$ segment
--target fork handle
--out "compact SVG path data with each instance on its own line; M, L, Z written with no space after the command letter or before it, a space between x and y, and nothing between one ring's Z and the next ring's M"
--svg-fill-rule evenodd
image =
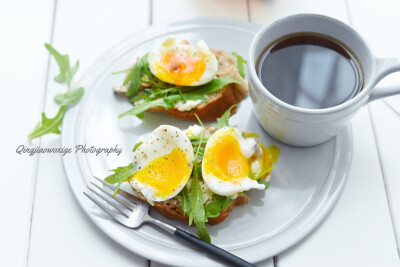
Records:
M189 233L178 228L176 228L175 232L174 230L174 235L186 241L191 243L195 246L223 260L231 266L239 266L252 267L256 266L226 251L197 237Z

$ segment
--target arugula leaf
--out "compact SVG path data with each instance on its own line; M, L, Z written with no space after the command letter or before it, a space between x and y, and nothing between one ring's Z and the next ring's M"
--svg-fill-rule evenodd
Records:
M43 111L42 116L42 121L37 123L33 130L27 135L30 140L37 138L46 134L51 133L60 134L60 130L59 128L62 123L63 119L67 106L77 101L81 98L84 93L84 88L82 87L78 88L74 90L70 91L70 84L79 67L79 61L76 62L74 66L70 67L69 56L67 55L63 55L56 50L49 44L45 43L46 48L54 58L59 66L60 72L57 76L53 77L55 81L61 83L66 83L68 88L67 92L63 94L57 94L54 98L55 102L61 106L58 112L54 118L48 118Z
M190 91L183 87L181 94L174 94L148 101L135 106L131 109L123 113L118 116L120 118L131 115L136 116L151 108L156 107L163 107L167 109L171 107L171 103L175 104L178 101L182 100L183 97L187 100L203 100L204 102L208 102L208 100L205 96L221 89L228 84L235 83L241 83L233 78L227 77L220 77L214 79L208 83L204 85L193 88L192 86Z
M229 127L229 118L231 114L231 109L237 106L237 104L233 105L227 110L225 112L220 118L217 118L217 124L214 124L211 126L221 128L225 127Z
M136 143L132 151L135 152L138 148L139 146L143 144L143 142L141 141L137 143Z
M209 203L204 207L205 211L205 218L214 218L219 216L221 211L225 210L232 204L234 200L228 197L215 194L213 194L214 201L210 203Z
M264 184L265 185L265 189L266 191L269 187L269 186L268 182L265 181L261 179L259 179L256 181L260 184Z
M189 223L187 224L191 225L193 221L193 213L191 212L191 208L189 200L188 191L187 187L185 186L179 194L181 201L181 206L180 206L184 214L186 214L189 218Z
M60 134L60 130L59 128L62 122L64 113L65 113L67 107L65 106L61 106L55 117L51 118L47 117L43 111L42 116L42 121L37 123L33 130L29 133L27 137L31 140L50 133Z
M45 43L45 47L54 58L59 66L60 72L57 76L53 77L55 81L61 83L67 83L68 87L69 88L70 88L70 84L79 67L79 61L77 61L71 68L70 63L69 57L67 54L63 55L55 49L49 44Z
M205 133L205 128L202 122L196 113L194 114L202 128L202 131L199 142L198 143L197 151L195 155L194 160L195 162L198 158L198 155L201 147L203 143L202 140L203 142L204 131ZM200 162L198 163L201 163L201 159ZM193 146L193 143L192 144Z
M117 182L117 187L114 193L114 195L118 192L119 188L123 182L127 181L128 180L130 176L134 174L133 166L132 163L131 163L126 166L120 167L118 167L115 169L110 170L114 172L114 174L107 176L104 180L109 183L112 184L116 184Z
M248 62L241 57L241 56L234 52L230 53L235 56L237 60L237 68L240 75L244 78L245 78L245 74L244 65L245 64Z
M137 95L139 87L140 87L140 81L141 75L143 72L143 68L147 66L148 66L148 64L147 60L148 54L145 54L144 56L139 59L137 63L133 66L130 72L126 78L123 84L125 85L129 82L130 84L128 89L125 95L129 97Z
M198 176L197 163L193 169L193 175L188 194L188 198L190 205L190 209L191 209L190 213L193 217L193 220L198 230L197 233L198 236L205 241L211 243L211 239L207 231L205 224L206 219L205 214L203 203L203 194L201 186L199 180Z
M85 91L83 87L79 87L79 88L69 91L63 94L59 94L55 95L54 100L57 104L65 106L69 105L77 101L83 96L84 92Z
M187 98L187 100L195 100L200 99L206 102L207 102L207 98L205 98L205 95L207 95L217 91L221 89L225 86L229 84L235 83L236 84L240 84L240 82L235 79L228 77L217 77L219 78L215 78L208 83L200 86L194 87L190 87L182 88L182 90L183 96ZM195 97L194 99L188 97Z

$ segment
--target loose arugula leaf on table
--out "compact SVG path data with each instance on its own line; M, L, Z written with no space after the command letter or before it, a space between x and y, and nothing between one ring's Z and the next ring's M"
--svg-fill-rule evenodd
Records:
M209 203L204 207L205 211L205 218L214 218L219 216L221 211L225 210L232 204L234 200L226 196L222 196L215 194L213 194L214 201L210 203Z
M80 87L74 90L70 90L71 82L77 71L79 67L79 60L72 66L70 66L69 55L63 55L55 49L49 44L45 43L46 48L54 58L59 66L60 72L57 76L53 77L55 81L61 83L66 83L68 88L67 92L63 94L57 94L54 98L55 102L61 106L58 112L55 117L51 118L47 117L43 111L42 116L42 121L37 123L33 129L27 137L31 140L50 133L60 134L60 127L62 123L64 115L68 105L74 103L80 99L84 93L84 88Z
M208 100L205 96L221 89L226 85L234 83L239 84L240 82L232 78L228 77L220 77L214 79L208 83L204 85L195 88L191 87L190 88L186 87L179 89L181 93L168 95L148 101L146 101L133 107L133 108L119 115L119 119L120 118L131 115L135 116L139 115L142 119L142 113L147 110L151 108L158 107L163 107L167 109L172 108L175 103L182 100L201 100L208 103ZM173 105L170 104L173 103Z
M67 107L65 106L61 106L57 114L52 118L48 118L43 111L42 116L42 121L37 123L28 136L29 139L34 139L44 135L50 133L60 134L60 130L59 128L62 122L63 118L65 112Z
M83 87L79 87L79 88L72 90L65 92L67 93L62 94L58 94L54 96L54 101L58 104L63 106L67 106L78 101L83 95L84 93L84 89Z
M220 118L217 118L217 124L214 124L211 126L221 128L225 127L229 127L229 116L230 118L232 108L236 107L238 105L236 104L234 105L233 105L227 110L225 112Z
M245 73L244 64L245 64L248 62L241 57L241 56L234 52L230 53L235 56L237 60L237 68L240 75L244 78L245 78Z
M130 176L134 174L133 166L132 163L131 163L126 166L125 166L110 170L114 172L114 174L107 176L104 180L109 183L112 184L117 184L117 187L114 193L114 195L117 194L118 190L122 183L128 180Z
M67 54L63 55L60 53L49 44L45 43L46 48L54 58L59 66L60 72L57 76L53 77L55 81L61 83L67 83L68 87L69 88L70 88L70 84L79 67L79 61L77 61L71 68L70 63L69 57Z

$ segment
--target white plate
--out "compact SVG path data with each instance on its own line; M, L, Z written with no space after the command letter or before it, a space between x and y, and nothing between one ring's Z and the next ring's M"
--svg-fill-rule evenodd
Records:
M138 57L159 45L166 36L172 34L179 40L184 39L195 42L202 38L213 48L219 48L246 56L252 37L257 30L258 26L240 21L211 18L202 18L144 30L125 39L101 56L92 66L83 77L80 84L86 88L86 92L79 104L69 109L64 120L62 138L62 145L68 147L79 145L102 147L120 147L124 150L121 156L100 154L68 154L63 159L68 180L74 194L83 209L97 226L113 239L132 251L149 259L173 265L209 266L214 263L203 254L159 229L146 225L137 230L125 228L114 221L82 194L93 175L104 177L110 174L109 170L121 165L126 165L131 161L133 144L144 138L160 124L170 124L184 129L194 123L171 118L164 114L146 113L143 121L133 116L118 119L117 115L131 108L126 98L114 95L111 89L112 84L120 84L123 80L123 75L111 75L111 72L126 69ZM251 201L248 205L235 208L224 222L215 226L207 226L213 243L251 262L256 262L274 256L293 245L308 234L317 226L328 213L336 202L344 185L350 167L352 148L351 131L349 127L342 131L336 138L318 146L307 148L300 148L283 145L267 135L257 123L253 113L250 99L248 96L240 105L238 111L230 120L231 124L242 130L259 133L262 141L266 144L277 144L282 151L277 166L273 171L270 187L266 192L256 190L250 191ZM172 221L153 213L155 217L194 233L196 229L177 221Z

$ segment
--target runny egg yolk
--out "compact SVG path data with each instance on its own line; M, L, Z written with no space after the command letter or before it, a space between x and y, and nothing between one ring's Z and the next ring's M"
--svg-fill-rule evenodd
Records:
M186 183L190 176L191 172L191 164L187 162L187 157L183 150L176 146L171 152L171 153L152 160L141 170L136 173L133 178L142 183L150 186L155 189L155 197L165 197L173 193L182 183Z
M199 57L195 56L191 56L186 54L173 52L169 52L164 54L160 61L155 64L157 76L160 79L164 81L173 81L173 83L177 85L188 86L197 81L201 78L206 68L206 64L205 60Z
M211 174L220 179L224 181L230 181L234 179L240 178L247 177L249 172L249 164L247 159L243 155L241 151L239 143L233 136L229 135L223 135L215 141L215 142L208 150L203 160L205 165L204 164L204 169L207 174Z

